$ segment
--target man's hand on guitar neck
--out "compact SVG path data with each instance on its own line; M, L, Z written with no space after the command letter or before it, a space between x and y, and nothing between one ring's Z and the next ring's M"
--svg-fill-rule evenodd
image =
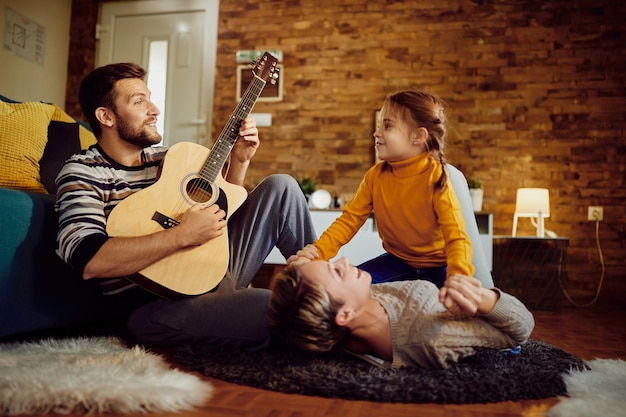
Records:
M242 122L239 132L239 136L231 151L230 159L230 163L228 167L228 171L224 177L227 182L242 186L244 185L245 177L250 161L255 154L260 143L255 119L252 117L247 117Z

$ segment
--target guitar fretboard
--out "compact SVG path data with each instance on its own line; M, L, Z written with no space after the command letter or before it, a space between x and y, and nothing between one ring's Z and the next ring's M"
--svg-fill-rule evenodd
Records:
M242 121L248 116L266 84L264 80L255 75L229 119L211 150L207 159L200 172L200 176L212 183L215 181L238 137L238 134Z

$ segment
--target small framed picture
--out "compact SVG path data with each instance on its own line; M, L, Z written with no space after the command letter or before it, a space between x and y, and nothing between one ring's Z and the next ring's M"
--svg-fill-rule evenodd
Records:
M282 101L283 91L283 65L281 64L276 65L278 76L273 85L268 79L257 101L264 101L268 102L275 101ZM248 87L254 76L251 68L247 65L237 65L237 91L236 98L238 102L242 97Z

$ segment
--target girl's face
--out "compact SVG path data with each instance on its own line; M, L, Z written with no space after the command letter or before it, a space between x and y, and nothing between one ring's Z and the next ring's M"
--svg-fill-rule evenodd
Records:
M378 158L390 162L405 160L417 155L425 151L423 143L420 139L420 128L416 128L402 117L402 113L384 106L380 113L380 117L379 126L374 133L375 147Z
M347 258L343 257L338 260L333 262L325 261L315 261L302 264L301 271L304 280L321 285L332 299L352 309L357 310L366 303L369 298L371 282L371 275L365 271L359 269L349 263Z

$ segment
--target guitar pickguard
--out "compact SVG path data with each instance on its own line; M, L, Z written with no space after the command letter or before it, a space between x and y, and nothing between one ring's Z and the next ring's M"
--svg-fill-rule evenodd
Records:
M176 226L180 223L178 221L157 211L155 211L153 217L152 215L152 220L156 221L164 229L168 229L172 227Z

